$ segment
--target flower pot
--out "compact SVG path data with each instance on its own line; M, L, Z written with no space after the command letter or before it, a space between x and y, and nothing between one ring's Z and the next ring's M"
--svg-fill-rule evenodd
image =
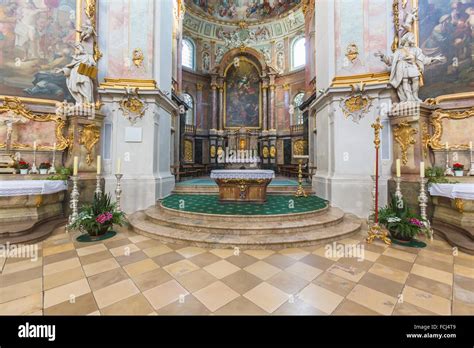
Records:
M454 170L455 177L456 176L458 177L463 176L464 172L463 170Z
M20 173L21 175L25 175L28 174L28 169L20 169Z
M411 242L413 238L414 237L408 237L408 238L401 235L396 231L389 230L391 237L396 240L402 243L406 243L407 244Z
M40 174L43 175L48 174L48 169L39 169Z

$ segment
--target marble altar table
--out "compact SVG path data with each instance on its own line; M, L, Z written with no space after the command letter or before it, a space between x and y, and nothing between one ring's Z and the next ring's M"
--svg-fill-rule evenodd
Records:
M234 170L215 170L211 171L211 178L215 180L219 188L219 198L221 202L243 202L264 203L266 199L267 186L275 176L274 170Z

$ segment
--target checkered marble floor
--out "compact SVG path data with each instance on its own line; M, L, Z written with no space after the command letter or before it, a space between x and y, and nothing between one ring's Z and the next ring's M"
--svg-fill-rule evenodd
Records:
M39 245L39 258L35 261L19 257L0 258L0 315L172 315L181 314L206 315L210 314L233 315L301 314L312 315L413 315L426 314L447 315L451 314L474 315L474 257L460 252L454 255L448 243L436 239L425 248L420 250L393 245L388 248L379 242L365 245L363 232L352 239L341 240L337 245L350 245L360 243L364 246L364 259L359 261L355 258L326 255L324 246L278 250L243 250L238 253L231 249L204 249L191 246L166 244L126 231L121 231L112 239L94 243L77 243L74 234L66 234L63 227Z

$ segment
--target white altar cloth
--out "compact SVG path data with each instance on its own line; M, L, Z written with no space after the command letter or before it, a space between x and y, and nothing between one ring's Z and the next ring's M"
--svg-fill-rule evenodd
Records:
M435 196L441 196L453 199L457 198L462 199L470 200L474 200L474 183L458 184L453 184L446 183L442 184L431 184L429 189L430 195Z
M275 178L275 174L273 170L236 170L231 169L227 170L212 170L210 177L213 179L258 179L271 179Z
M0 196L16 196L29 195L50 194L59 192L67 189L67 185L65 181L59 180L5 180L0 182Z

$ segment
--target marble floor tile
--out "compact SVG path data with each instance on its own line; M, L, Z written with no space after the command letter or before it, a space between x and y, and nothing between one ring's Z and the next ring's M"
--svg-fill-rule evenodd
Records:
M315 254L310 254L300 259L300 262L304 263L308 265L324 271L331 267L335 262L329 259L320 256Z
M0 288L0 303L8 302L19 298L24 297L43 291L42 282L42 277L38 278Z
M139 289L143 292L150 289L167 282L174 278L167 272L161 268L159 268L151 271L134 276L133 280Z
M97 311L98 309L97 305L94 298L93 294L89 292L83 295L76 297L73 302L67 301L60 303L45 309L44 311L44 315L88 315Z
M264 259L263 260L263 261L276 267L282 269L284 269L290 266L296 262L297 262L297 260L293 258L277 253L275 253ZM253 259L256 261L253 261L243 266L244 267L245 267L257 261L257 259ZM308 257L307 255L305 258Z
M173 250L167 246L162 244L163 245L160 245L143 249L142 250L147 256L151 258L165 254L172 252L173 252Z
M429 278L420 276L415 274L410 274L406 282L406 285L428 292L432 294L440 296L447 299L452 299L452 286L437 281Z
M106 251L108 250L105 246L104 244L97 244L93 245L77 249L76 248L78 256L82 256L81 257L96 253Z
M231 288L235 291L240 294L244 294L245 293L259 284L263 281L256 276L244 270L240 270L233 273L221 279L222 282Z
M240 270L240 268L231 263L226 260L221 260L219 261L204 267L203 269L218 279L221 279L227 276Z
M474 265L470 267L464 266L459 264L455 264L454 267L454 274L457 275L461 275L461 276L469 278L474 279Z
M300 299L327 314L331 314L337 307L341 302L345 298L339 295L320 286L311 283L300 292L296 297Z
M200 269L194 271L186 273L183 275L176 277L176 280L185 288L191 293L201 289L217 281L217 278L212 275L204 270Z
M313 281L314 284L322 287L343 297L347 296L356 284L356 283L344 278L338 276L329 272L324 272L315 279Z
M143 292L143 294L151 304L155 310L157 310L178 300L182 300L185 301L185 297L189 292L185 289L175 280L172 280L147 290Z
M357 303L374 311L380 314L385 315L391 315L396 304L398 299L381 292L375 290L359 284L354 287L354 288L351 292L347 297L347 299Z
M246 250L245 253L256 258L261 260L275 253L275 251L271 250L267 250L261 249L259 250Z
M270 278L281 271L278 267L273 266L263 261L259 261L255 263L244 268L244 270L254 275L263 280L266 280Z
M190 258L192 257L203 253L207 251L206 250L202 248L190 246L179 249L177 249L176 252L180 254L184 257L186 258Z
M221 258L209 252L204 252L206 253L201 253L195 256L189 258L189 262L190 261L200 267L204 267L219 261L221 260Z
M178 300L171 303L163 307L158 310L158 315L208 315L212 313L198 300L193 296L193 295L189 294L184 297L183 301Z
M47 290L63 285L79 280L86 277L81 266L48 275L45 275L43 279L44 290Z
M381 264L375 263L369 271L369 273L372 273L381 277L401 283L401 284L405 283L406 280L409 274L408 272L405 272L398 269L387 266Z
M137 275L151 271L160 267L152 260L150 259L146 259L144 260L129 264L123 267L123 268L127 273L128 275L132 277Z
M100 310L122 300L134 295L138 294L140 292L132 280L126 279L113 284L102 288L93 292L95 299Z
M286 293L295 295L303 288L308 285L308 280L302 278L292 273L284 271L281 271L273 276L267 280L267 283L276 287Z
M387 248L382 254L390 257L399 259L404 261L413 263L418 255L414 254L404 251L392 248Z
M198 300L206 306L209 311L214 312L239 296L239 294L226 285L222 281L217 281L201 289L193 294Z
M285 269L285 271L293 274L298 276L299 277L308 281L308 282L313 280L314 279L323 272L322 270L311 266L305 263L301 262L297 262Z
M140 293L138 293L108 306L101 309L100 313L104 315L147 315L154 312L153 308L145 297Z
M84 271L87 277L88 277L101 273L117 268L121 267L120 266L114 258L110 258L112 259L108 259L94 263L89 264L83 266Z
M268 313L272 313L284 303L290 299L289 295L281 290L265 282L262 282L257 286L244 294L243 296L264 310Z
M334 310L333 315L380 315L379 313L348 299L344 299L338 307Z
M299 248L286 248L288 249L283 249L278 251L279 254L290 257L296 260L300 260L301 259L309 254L309 252Z
M223 259L224 259L233 255L234 255L234 249L211 249L210 252L219 257Z
M74 301L78 297L85 294L90 292L91 290L87 281L85 278L84 278L77 281L48 290L44 291L44 307L45 309L66 301Z
M77 257L69 259L49 264L44 266L43 271L44 276L48 276L56 273L65 271L79 267L81 267L80 259Z
M440 315L447 315L451 314L451 301L436 295L431 294L425 291L411 287L407 285L404 289L403 294L403 302L407 302L416 306Z
M235 313L239 313L241 315L266 315L267 313L266 311L255 304L251 301L244 297L240 296L235 299L231 301L214 312L215 315L235 315Z
M33 294L7 302L0 304L0 315L29 315L37 312L43 310L43 295L42 291L37 293Z
M453 282L453 274L433 268L420 265L415 263L413 266L412 273L414 274L441 282L451 286Z
M244 253L240 253L237 255L233 255L226 258L225 261L229 262L236 266L240 268L244 268L260 260L252 256L248 255ZM271 257L274 255L270 256Z
M163 267L163 269L169 273L171 275L176 278L186 274L187 273L195 271L199 269L199 267L190 261L188 260L183 260L176 262Z
M128 279L129 277L125 271L119 267L95 275L88 278L88 281L93 292L103 288L124 280Z

